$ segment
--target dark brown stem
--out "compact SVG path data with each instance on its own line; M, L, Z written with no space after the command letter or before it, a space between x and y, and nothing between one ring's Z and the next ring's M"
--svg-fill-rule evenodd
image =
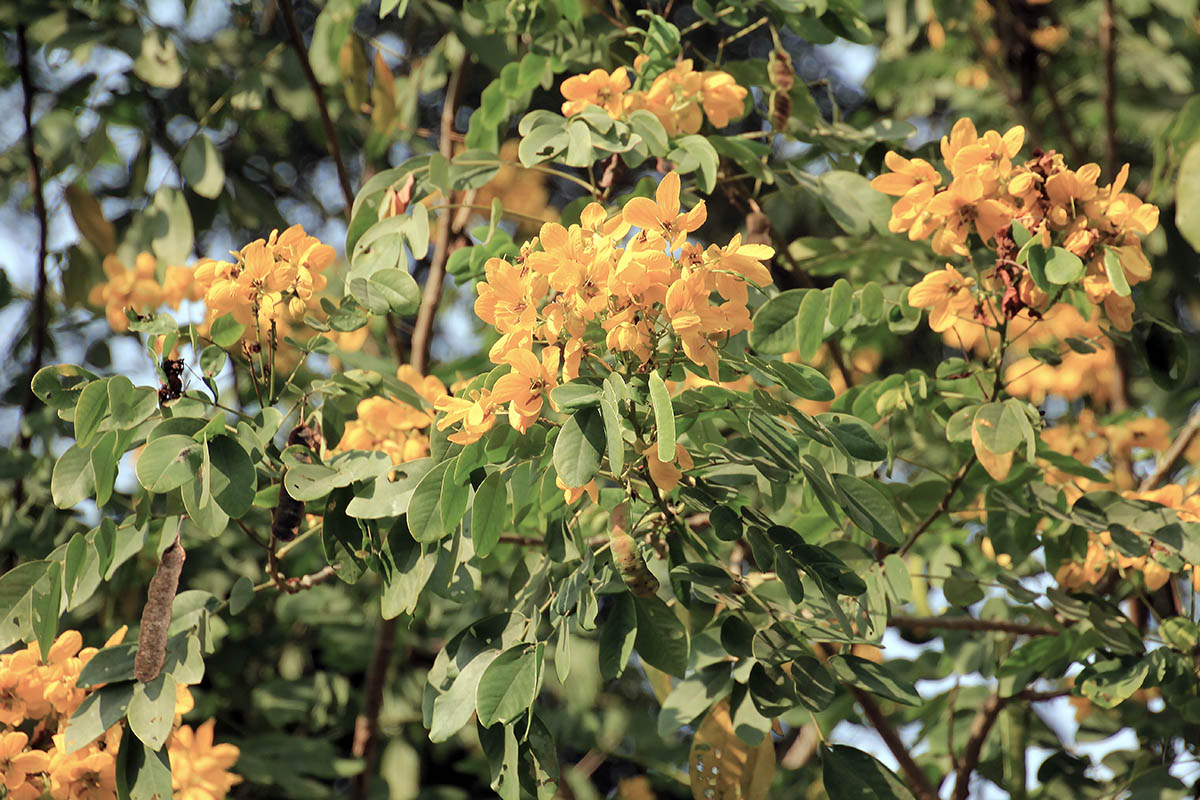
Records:
M353 800L367 800L378 748L378 721L387 675L395 649L396 619L382 620L369 667L362 709L356 719L351 753L364 761L363 771L353 779L349 796ZM421 374L427 372L434 320L440 302L450 242L452 213L446 209L438 218L434 249L411 342L410 363ZM442 155L449 159L453 154L453 125L463 84L463 77L469 56L465 56L453 72L448 84L442 113L439 148Z
M45 265L48 255L47 239L48 219L45 202L40 160L36 152L33 122L33 96L34 90L29 61L26 28L23 24L17 26L18 65L23 91L23 113L26 131L25 142L35 215L38 222L38 246L35 273L36 279L32 305L32 347L27 384L41 367L48 342L47 319L47 278ZM35 397L28 385L21 404L20 418L24 419L34 408ZM18 427L20 431L18 449L23 450L27 448L32 438L31 432L24 431L19 421ZM18 492L23 494L19 485Z
M967 744L956 772L954 791L952 796L954 800L967 800L969 793L970 776L978 763L984 742L1007 700L993 693L987 700L977 713L972 723Z
M949 503L962 484L967 474L976 461L976 456L973 452L949 486L946 492L936 507L914 531L898 552L900 556L906 555L921 535L941 516L947 511Z
M427 370L435 317L440 303L445 275L445 267L449 252L452 215L447 208L438 217L433 252L412 337L410 362L418 372L424 374ZM452 74L448 83L441 118L439 150L448 160L453 155L452 142L453 125L457 110L467 58L463 58Z
M1056 636L1060 634L1059 630L1048 626L997 620L982 620L964 616L958 617L945 616L933 617L916 617L894 616L888 620L888 626L907 629L924 629L988 631L1034 636Z
M1103 58L1105 77L1103 95L1103 102L1105 110L1105 164L1107 173L1110 177L1116 174L1117 166L1116 84L1115 71L1116 52L1115 43L1115 0L1105 0L1104 9L1101 15L1099 27L1099 43Z
M340 144L324 97L322 88L312 69L305 43L295 21L291 0L279 0L279 6L283 13L285 23L288 30L292 46L296 52L306 79L314 96L331 156L334 162L345 204L345 213L349 219L353 207L354 197L342 158Z
M920 800L937 800L938 793L927 775L914 761L908 748L900 738L895 729L887 719L871 694L855 686L845 685L860 706L870 723L876 730L899 763L901 770L905 775L914 794Z
M1139 487L1139 492L1144 492L1154 489L1170 474L1178 460L1200 430L1200 411L1196 411L1188 419L1163 457L1158 463L1152 473L1145 478Z

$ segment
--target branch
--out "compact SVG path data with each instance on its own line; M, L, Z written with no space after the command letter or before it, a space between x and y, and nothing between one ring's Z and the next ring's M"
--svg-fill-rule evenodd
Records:
M279 7L283 12L285 23L289 33L292 45L296 52L306 79L315 98L331 157L334 162L344 199L346 214L349 219L353 207L354 197L345 169L337 136L323 93L321 86L312 69L307 50L301 34L296 24L291 0L279 0Z
M1139 487L1139 492L1144 492L1154 489L1168 476L1181 456L1200 430L1200 410L1196 410L1191 415L1151 474L1145 478Z
M976 456L973 452L949 486L938 505L934 509L910 536L898 552L901 557L907 554L920 536L943 514L947 511L949 503L964 481L967 474L976 461Z
M956 800L967 800L969 792L970 775L977 765L982 751L983 744L1007 700L994 693L987 700L977 713L972 723L967 744L957 770L952 798Z
M991 631L1033 636L1060 636L1060 630L1047 626L999 620L983 620L965 616L914 617L894 616L888 620L888 626L907 629L928 629L982 631Z
M362 710L356 718L352 749L353 756L364 759L364 769L352 781L349 797L353 800L367 800L377 751L378 723L386 680L395 647L396 623L394 619L382 620L367 676ZM451 233L451 212L445 209L438 219L434 250L411 341L410 362L417 372L423 374L427 371L434 319L440 302ZM469 55L465 55L452 74L447 87L441 118L439 151L448 158L452 157L453 126Z
M1099 44L1103 58L1105 77L1103 96L1105 112L1105 158L1107 174L1111 176L1116 174L1117 165L1116 89L1115 66L1115 15L1114 0L1105 0L1104 8L1100 18L1099 29Z
M28 384L41 367L48 340L46 311L47 279L45 264L48 256L47 235L48 225L40 160L36 152L33 122L33 95L34 91L27 50L26 26L22 24L17 27L18 66L23 90L23 113L26 131L25 140L35 215L38 221L38 244L35 288L32 303L32 351L30 359ZM20 419L26 417L34 408L35 396L28 386L20 410ZM31 432L20 432L18 449L23 450L27 448L32 438Z
M411 363L418 372L423 374L427 371L434 321L440 302L445 274L445 266L449 252L452 215L448 208L439 215L436 228L434 249L411 341ZM453 154L451 136L468 57L464 56L453 72L448 83L441 118L439 150L448 160Z
M914 793L919 800L937 800L938 794L925 772L914 761L907 747L887 719L871 694L857 687L846 684L847 688L862 708L865 715L881 737L899 763L901 769L907 778Z

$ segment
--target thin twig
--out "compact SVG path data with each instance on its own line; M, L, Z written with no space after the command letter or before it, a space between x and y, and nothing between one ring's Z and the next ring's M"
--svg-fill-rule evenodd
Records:
M938 794L927 775L913 759L908 748L900 738L897 732L887 719L871 694L857 687L846 684L847 688L863 710L864 714L881 737L899 763L901 770L905 775L914 794L920 800L937 800Z
M968 800L970 777L979 760L984 742L1006 702L1005 698L993 693L987 700L977 713L972 723L967 744L956 772L954 791L952 796L954 800Z
M349 219L354 202L354 197L342 158L340 144L324 97L322 88L313 71L305 44L295 21L291 0L279 0L279 6L283 12L285 23L289 33L292 45L296 52L306 79L314 96L331 156L334 162L345 204L345 212Z
M973 452L949 486L941 500L935 508L909 537L898 553L902 558L910 550L917 540L939 517L946 512L950 501L961 486L967 474L976 461L976 456Z
M367 676L362 709L356 718L351 755L364 760L364 770L353 779L349 796L354 800L367 800L378 747L378 718L382 707L383 693L395 646L397 624L395 618L381 621ZM434 319L440 302L451 233L451 212L445 209L438 219L434 249L411 341L410 362L419 374L427 372ZM466 67L470 56L466 54L452 73L447 87L441 118L439 149L443 156L450 158L453 153L453 126Z
M1099 43L1104 63L1104 79L1103 102L1105 110L1105 164L1107 174L1111 176L1115 174L1117 167L1116 82L1115 73L1116 50L1115 45L1115 7L1114 0L1105 0L1104 9L1101 15L1099 25Z
M909 629L931 629L999 632L1033 636L1059 636L1061 631L1048 626L1000 620L983 620L965 616L916 617L894 616L887 621L890 627Z
M1180 431L1151 474L1146 477L1139 486L1139 492L1147 492L1157 487L1171 472L1179 459L1200 430L1200 409L1193 412Z
M47 235L48 225L40 160L36 151L33 121L33 94L34 90L29 62L25 24L17 25L18 66L23 90L23 112L26 130L25 140L34 209L38 222L38 242L35 289L32 301L32 348L29 367L29 383L41 367L48 341L47 320L46 316L47 278L45 265L48 255ZM34 408L35 394L27 387L20 410L20 419L24 419ZM32 433L22 430L19 436L18 450L26 450L32 438Z

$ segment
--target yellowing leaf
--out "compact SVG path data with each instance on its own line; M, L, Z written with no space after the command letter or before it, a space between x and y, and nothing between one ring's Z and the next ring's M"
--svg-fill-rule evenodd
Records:
M102 255L108 255L116 251L116 234L114 226L104 216L100 205L96 197L78 185L71 185L66 188L66 198L76 225L85 239L99 250Z
M694 738L689 757L689 769L693 800L761 800L767 796L776 767L774 747L771 737L767 736L756 746L749 746L735 734L729 708L729 702L727 697L712 707L700 725Z
M980 433L980 422L977 416L976 423L972 426L971 439L976 456L981 464L992 478L999 481L1006 478L1012 466L1013 460L1013 452L998 454L990 450L984 445Z
M357 36L352 34L347 36L339 52L339 67L342 75L344 92L346 97L348 107L353 110L359 110L368 100L367 60Z

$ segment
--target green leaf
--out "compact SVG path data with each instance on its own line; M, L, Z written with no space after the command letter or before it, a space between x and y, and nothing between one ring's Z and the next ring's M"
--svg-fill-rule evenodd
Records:
M1128 296L1132 293L1117 252L1113 247L1104 246L1104 262L1107 275L1115 293L1120 296Z
M181 435L167 435L150 441L143 450L136 463L136 474L140 484L149 491L162 494L178 488L199 475L203 461L202 445L190 437Z
M777 376L787 389L800 398L820 402L827 402L834 399L835 393L828 379L820 372L812 367L802 364L787 363L779 361L770 363L769 367L771 372Z
M697 170L701 172L698 186L704 194L712 193L716 186L717 171L719 166L719 155L707 138L698 134L690 134L676 140L676 147L666 157L674 163L677 171L681 174L687 174Z
M1057 285L1064 285L1075 281L1083 277L1085 266L1080 258L1066 249L1059 247L1054 247L1045 263L1045 277L1051 283Z
M254 598L254 584L249 578L242 576L236 581L231 589L228 602L229 606L229 610L232 615L238 615L250 605Z
M726 505L717 505L710 511L709 520L714 532L718 538L724 541L736 541L741 538L743 529L741 518L735 510Z
M866 532L883 543L895 546L901 545L903 541L903 533L899 516L895 508L895 501L869 481L844 474L834 474L832 479L838 490L846 501L845 507L851 519Z
M898 703L913 706L919 706L924 702L912 684L897 677L893 673L894 668L885 663L879 664L851 655L838 655L829 659L828 666L838 680L858 687Z
M637 109L630 114L628 121L634 133L640 136L647 146L650 154L659 157L666 155L669 144L668 135L660 120L650 111L646 109Z
M638 629L638 618L633 595L627 591L613 596L609 612L601 625L598 640L598 656L601 676L606 680L611 680L621 675L633 650Z
M825 292L818 290L808 290L799 307L796 318L797 335L796 348L802 361L812 361L824 338L824 333L828 302Z
M58 562L53 560L41 579L35 586L32 597L32 609L33 615L32 626L41 653L48 653L57 634L62 596L62 565ZM82 541L82 535L77 536Z
M249 456L241 446L229 436L223 434L213 437L208 443L211 462L211 493L218 505L233 519L241 518L250 510L257 488L257 480L254 466Z
M822 777L826 795L831 800L912 800L913 796L901 781L884 765L871 755L855 748L843 745L822 748L821 758L822 766Z
M429 732L429 739L435 743L449 740L470 721L471 717L476 711L476 699L481 680L486 670L502 653L498 650L485 650L476 655L461 669L451 685L447 690L438 694L432 703L432 722Z
M108 431L99 438L92 449L90 457L93 475L96 500L98 506L103 507L111 498L117 472L120 456L124 454L116 452L121 446L119 434L115 431Z
M858 173L840 170L832 170L820 175L821 199L830 214L842 229L852 236L865 236L873 230L877 232L887 232L888 221L891 215L891 200L885 195L872 189L869 180Z
M152 750L135 737L123 737L116 759L117 800L163 800L172 796L172 774L168 751L165 747L157 751Z
M137 642L127 642L107 647L98 651L82 669L77 679L77 686L85 688L101 684L113 683L134 679L134 665L137 649Z
M214 199L220 195L224 187L225 173L220 153L206 134L199 132L185 146L180 167L183 177L192 190L203 197Z
M1178 178L1175 189L1176 213L1176 225L1180 233L1193 249L1200 252L1200 140L1190 146L1180 163Z
M539 649L533 645L524 643L515 645L504 651L489 664L480 679L476 695L476 707L480 724L489 728L497 722L508 724L530 708L538 690L540 668Z
M839 413L821 413L817 418L843 447L850 456L861 460L873 462L881 461L887 458L887 447L873 427L857 417Z
M606 447L610 469L613 475L620 476L624 468L624 457L625 449L622 434L622 419L614 402L606 396L601 400L600 407L605 431Z
M667 463L674 463L676 450L676 433L674 413L669 392L663 380L656 370L649 375L648 385L655 422L658 460Z
M550 159L562 152L568 145L570 141L566 128L566 121L560 119L548 124L543 124L535 128L521 139L518 149L518 156L520 161L526 168L534 166Z
M439 508L442 524L447 533L452 532L463 518L470 500L470 490L466 485L455 480L454 470L448 468L443 478Z
M0 576L0 651L32 634L32 600L34 588L50 568L51 561L33 561L19 564Z
M88 695L71 717L67 724L64 739L66 755L75 752L88 745L125 716L134 692L133 683L120 683L109 685Z
M667 674L682 678L687 670L689 647L687 629L671 609L657 596L634 598L637 616L636 649L643 661Z
M176 680L170 675L164 672L149 683L136 682L127 713L130 729L149 749L156 751L161 749L171 731L174 719L176 699Z
M189 258L194 245L194 232L191 214L183 192L168 186L163 186L155 193L152 206L145 214L145 224L151 236L151 248L155 256L168 264L176 265L185 263Z
M94 473L91 461L92 448L73 444L55 463L51 477L51 495L55 505L59 508L71 508L88 497L92 493L94 485Z
M568 144L564 161L567 166L578 167L589 167L594 161L592 148L591 131L587 123L580 119L574 119L567 125Z
M97 431L100 423L108 413L109 405L108 381L104 379L87 384L79 394L79 398L75 408L74 421L75 435L77 443L82 446L88 444Z
M758 309L753 318L753 327L749 334L750 342L757 352L765 354L781 354L796 350L799 332L797 317L801 304L808 294L821 291L810 289L794 289L783 292L767 301Z
M605 443L604 423L600 413L594 408L585 408L578 411L563 425L554 444L553 463L558 475L567 487L574 488L585 486L595 475L600 465Z
M498 543L501 534L511 521L509 511L508 490L500 472L496 471L488 475L476 490L472 511L472 526L471 537L477 556L486 557Z
M209 337L216 346L226 350L232 347L241 340L245 332L246 326L236 321L231 314L225 314L215 319L210 327Z
M602 390L598 385L579 381L573 381L556 386L550 393L551 399L561 411L573 411L580 408L599 405L602 395Z
M443 524L441 509L441 497L443 480L449 466L454 462L452 458L438 464L422 477L414 490L408 507L407 516L408 527L414 539L419 542L434 542L440 540L449 532Z
M841 329L850 318L853 292L850 283L843 278L838 278L828 292L829 307L828 312L828 326L835 331Z

